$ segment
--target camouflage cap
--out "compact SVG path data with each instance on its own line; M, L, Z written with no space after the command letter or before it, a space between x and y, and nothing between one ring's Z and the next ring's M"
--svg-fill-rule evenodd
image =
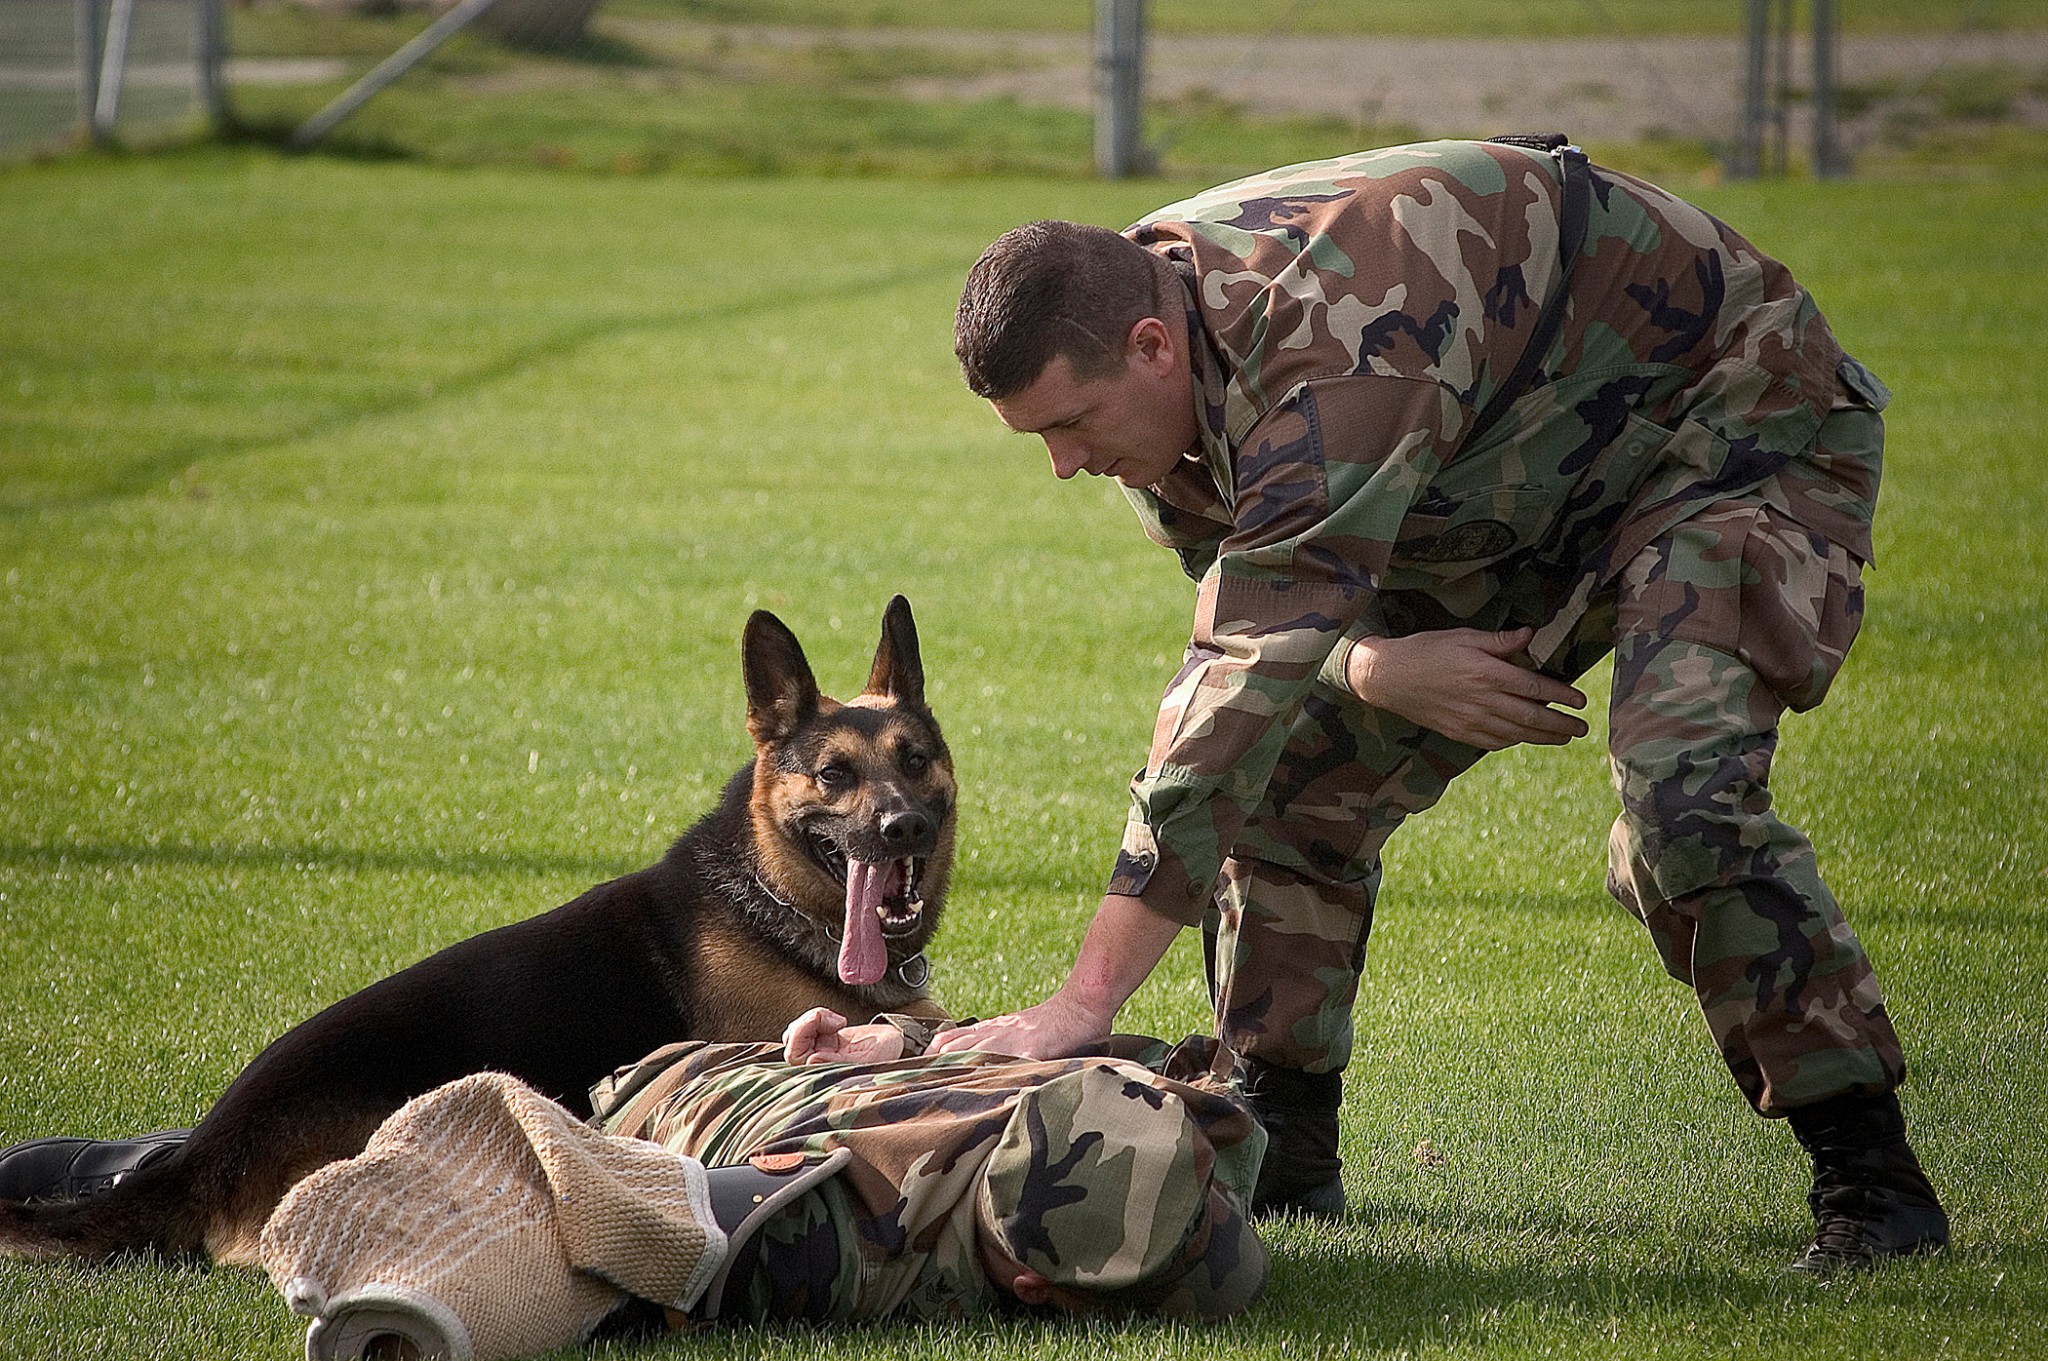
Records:
M1118 1307L1218 1318L1239 1312L1257 1298L1267 1280L1268 1254L1236 1202L1213 1178L1214 1152L1181 1098L1136 1065L1107 1061L1091 1064L1025 1092L988 1162L975 1202L979 1225L997 1251L1060 1286Z

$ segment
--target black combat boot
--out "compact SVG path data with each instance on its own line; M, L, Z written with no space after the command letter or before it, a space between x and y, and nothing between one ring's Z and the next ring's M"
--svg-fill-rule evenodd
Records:
M1303 1215L1335 1220L1344 1216L1346 1206L1338 1147L1338 1115L1341 1098L1341 1073L1314 1074L1270 1066L1255 1060L1244 1060L1242 1071L1244 1097L1267 1131L1268 1142L1250 1209L1252 1216Z
M1788 1112L1788 1122L1814 1162L1815 1178L1808 1200L1816 1221L1816 1234L1803 1255L1792 1263L1792 1270L1820 1274L1869 1268L1889 1258L1937 1251L1948 1245L1948 1219L1906 1138L1903 1116L1895 1093L1880 1097L1842 1096Z
M112 1188L128 1175L175 1153L191 1132L181 1129L158 1132L131 1139L106 1141L66 1137L43 1138L0 1149L0 1201L57 1201L89 1198Z

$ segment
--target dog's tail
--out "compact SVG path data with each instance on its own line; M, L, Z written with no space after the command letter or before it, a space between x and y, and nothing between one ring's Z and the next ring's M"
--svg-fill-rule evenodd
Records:
M195 1164L190 1144L127 1176L110 1189L88 1198L70 1201L0 1202L0 1254L31 1259L74 1259L98 1263L129 1254L152 1253L170 1260L205 1259L208 1211L203 1186L210 1181Z

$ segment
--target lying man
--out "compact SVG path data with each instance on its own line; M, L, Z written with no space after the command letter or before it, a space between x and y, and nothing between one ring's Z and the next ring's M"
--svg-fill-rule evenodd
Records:
M779 1045L677 1043L618 1073L593 1093L596 1130L503 1075L477 1075L417 1099L393 1117L358 1158L327 1167L292 1190L264 1230L263 1264L295 1311L311 1316L309 1357L516 1357L639 1323L685 1328L713 1321L930 1319L1028 1306L1221 1318L1249 1306L1264 1286L1268 1257L1241 1210L1256 1177L1265 1137L1246 1107L1212 1076L1214 1042L1165 1043L1118 1036L1086 1056L1035 1062L982 1052L922 1056L929 1032L902 1017L850 1029L830 1013L813 1013L790 1028L789 1063Z

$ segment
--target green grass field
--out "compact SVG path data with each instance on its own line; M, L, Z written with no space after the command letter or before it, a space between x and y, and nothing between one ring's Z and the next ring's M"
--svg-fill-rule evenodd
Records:
M773 608L801 635L828 690L858 685L889 593L909 594L965 789L962 853L935 984L955 1011L987 1013L1040 997L1067 964L1105 871L1159 686L1179 655L1190 592L1105 485L1061 485L957 383L947 339L960 274L990 236L1030 216L1122 222L1190 185L585 177L210 155L49 165L0 174L0 1142L56 1131L113 1134L191 1122L262 1043L316 1008L460 936L540 910L656 856L745 757L736 638L749 609ZM1907 1105L1957 1226L1949 1257L1821 1287L1781 1271L1806 1229L1801 1165L1787 1131L1749 1116L1642 933L1600 889L1610 803L1599 742L1495 757L1395 842L1360 1014L1344 1142L1356 1215L1340 1228L1278 1227L1269 1301L1225 1329L1025 1323L672 1339L620 1355L816 1357L2030 1357L2048 1353L2048 1148L2040 1139L2048 1083L2048 703L2048 467L2043 458L2048 181L1966 187L1755 185L1700 195L1811 282L1846 340L1899 391L1867 631L1827 708L1791 723L1777 785L1876 957L1915 1066ZM299 1326L252 1273L0 1265L0 1358L247 1358L297 1355ZM1198 958L1186 942L1122 1018L1155 1033L1203 1026Z

